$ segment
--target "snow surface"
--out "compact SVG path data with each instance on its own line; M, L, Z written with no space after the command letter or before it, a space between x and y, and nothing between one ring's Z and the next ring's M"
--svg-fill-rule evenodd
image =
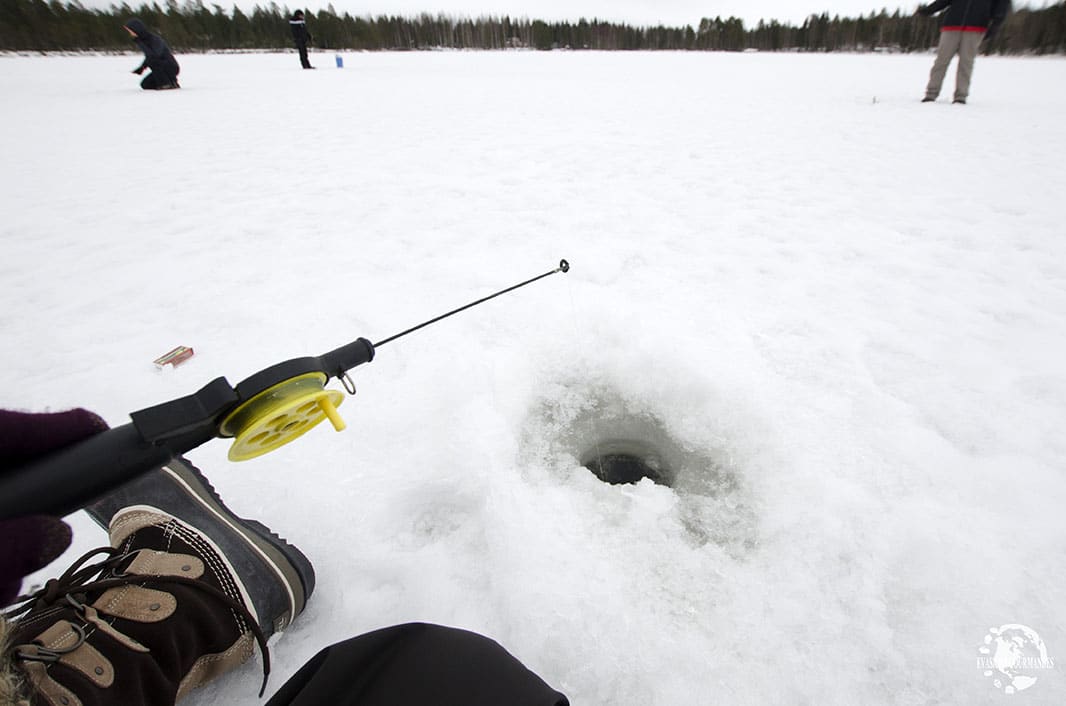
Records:
M3 129L0 405L38 411L84 406L121 425L129 412L190 393L220 374L234 383L279 360L323 353L362 335L374 341L570 260L573 268L382 347L373 363L352 371L359 392L339 409L350 427L339 435L324 426L264 458L231 465L221 439L189 453L238 513L262 519L314 559L319 585L305 615L274 644L271 691L324 645L400 621L434 621L490 634L577 704L977 704L1005 699L977 667L977 648L990 627L1021 622L1042 635L1052 658L1066 655L1066 230L1063 226L1066 60L978 58L970 105L919 104L932 56L517 52L348 54L340 71L330 55L313 55L319 71L301 72L294 54L182 56L182 91L139 92L135 56L0 58ZM675 485L606 486L577 462L591 447L621 435L655 443L674 466ZM257 704L258 666L249 666L189 699L191 704ZM1059 664L1019 697L1034 705L1066 702L1066 668ZM150 361L179 343L196 348L191 362L159 373ZM54 568L105 537L79 513L75 548Z

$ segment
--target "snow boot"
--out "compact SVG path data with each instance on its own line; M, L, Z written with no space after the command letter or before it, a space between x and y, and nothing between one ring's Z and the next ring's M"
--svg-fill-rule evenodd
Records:
M935 102L937 98L933 97L928 97L928 96L923 98L921 102L925 103L926 102Z
M314 572L306 556L257 522L239 518L228 509L198 470L180 458L133 481L86 509L95 521L108 526L111 546L85 554L57 579L50 580L12 612L9 658L23 675L24 688L32 703L66 706L125 704L170 706L189 692L250 659L257 643L263 656L264 690L270 665L266 639L285 628L302 611L314 588Z

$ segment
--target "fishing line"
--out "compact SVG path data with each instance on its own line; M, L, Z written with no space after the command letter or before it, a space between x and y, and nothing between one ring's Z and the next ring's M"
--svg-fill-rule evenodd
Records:
M588 351L587 345L578 323L577 308L572 284L568 284L567 287L571 308L572 325L574 332L573 338L576 342L586 373L586 378L591 380L593 376L589 373L591 358ZM596 459L602 458L601 440L602 436L602 430L599 425L597 414L590 414L587 425L596 451ZM578 465L581 465L581 457L585 451L579 448L575 450L578 457Z
M494 293L441 315L396 334L376 343L372 344L375 349L390 342L458 313L519 288L560 272L565 273L569 271L569 262L563 258L555 269Z
M374 360L376 348L487 301L557 273L569 271L569 264L564 258L555 269L506 288L374 343L361 337L323 355L286 360L255 373L233 387L224 376L216 378L195 393L130 413L131 422L102 432L0 475L0 519L37 514L65 516L126 482L218 437L234 439L228 455L231 461L245 461L281 447L328 419L338 432L346 427L336 409L345 398L342 392L324 387L330 378L339 378L348 394L356 394L348 370Z

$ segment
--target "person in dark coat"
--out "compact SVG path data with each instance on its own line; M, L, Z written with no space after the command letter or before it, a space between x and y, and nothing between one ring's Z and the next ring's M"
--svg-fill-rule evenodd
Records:
M83 510L109 534L110 544L81 556L69 570L20 596L23 580L70 548L72 531L62 518L49 515L22 515L6 506L0 520L0 623L0 704L94 704L98 706L172 706L188 692L251 659L258 644L266 688L270 648L266 640L300 617L315 588L315 573L309 557L261 523L234 515L200 470L180 456L86 502ZM469 706L568 706L568 700L493 639L463 629L423 623L408 623L379 629L323 648L276 692L265 706L437 706L442 703ZM109 427L101 417L83 409L37 414L0 409L0 479L55 452L69 452ZM216 701L228 702L224 691Z
M146 56L144 62L132 72L139 75L147 68L152 72L141 81L141 87L146 90L180 89L177 79L180 68L168 45L161 36L150 32L142 21L133 17L123 26Z
M314 67L309 63L308 52L307 48L312 38L307 29L304 14L301 10L296 10L289 22L290 28L294 43L299 53L301 64L304 69L313 69Z
M930 75L923 102L934 102L939 95L949 64L954 56L959 55L953 103L965 104L968 97L974 62L982 41L993 37L1004 20L1010 8L1010 0L937 0L931 4L918 6L917 14L929 16L944 10L940 20L941 30L937 53Z

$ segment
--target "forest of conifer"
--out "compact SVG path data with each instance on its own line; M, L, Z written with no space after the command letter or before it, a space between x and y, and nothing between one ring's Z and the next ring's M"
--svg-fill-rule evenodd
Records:
M738 18L703 18L697 27L636 26L583 19L572 22L547 22L530 18L494 17L463 18L441 15L356 17L330 8L305 14L317 48L325 50L529 49L739 51L923 51L937 44L937 19L884 10L857 18L812 14L800 26L764 20L749 28ZM132 48L120 25L134 15L163 35L176 51L273 50L291 47L288 25L289 10L272 3L245 13L235 6L228 11L216 4L207 7L199 0L135 6L125 4L105 10L90 10L76 1L0 0L0 50L31 52L72 51L123 51ZM1036 9L1022 8L1013 12L986 51L1007 54L1066 54L1066 1Z

